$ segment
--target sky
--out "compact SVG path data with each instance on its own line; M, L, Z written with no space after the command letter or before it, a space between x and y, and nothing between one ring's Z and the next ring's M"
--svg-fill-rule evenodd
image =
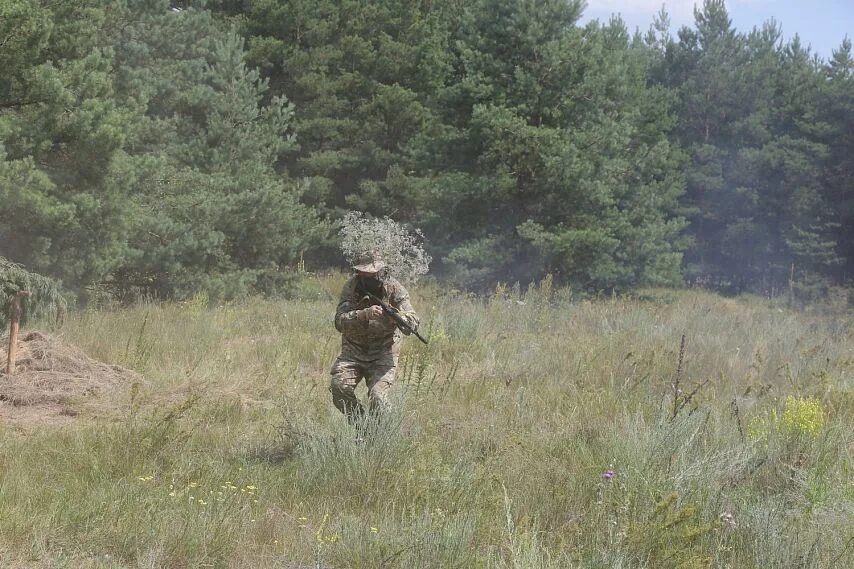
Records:
M846 35L854 41L854 0L727 0L726 4L734 27L740 31L746 32L772 18L782 27L783 38L786 42L797 33L803 45L811 45L812 51L827 60L834 50L838 48ZM587 7L580 23L596 19L606 23L612 14L619 12L631 33L638 27L643 33L647 30L663 3L670 15L672 36L683 25L693 25L693 9L695 2L700 6L703 0L587 0Z

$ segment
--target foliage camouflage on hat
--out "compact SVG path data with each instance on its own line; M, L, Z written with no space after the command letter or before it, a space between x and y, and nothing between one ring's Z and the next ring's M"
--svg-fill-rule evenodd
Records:
M418 230L410 231L404 226L387 217L381 219L371 217L361 212L354 211L345 215L341 222L339 233L341 240L341 251L351 266L361 265L360 258L366 254L378 256L392 275L404 282L415 282L420 275L427 274L431 257L423 250L423 234Z

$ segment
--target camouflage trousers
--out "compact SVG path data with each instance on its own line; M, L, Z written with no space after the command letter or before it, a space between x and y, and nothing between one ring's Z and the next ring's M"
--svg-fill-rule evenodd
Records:
M341 354L331 366L331 380L330 389L334 406L347 416L348 420L355 423L361 420L365 413L365 409L356 397L355 390L360 381L365 378L368 390L369 408L372 413L378 413L387 410L390 405L390 389L394 382L397 363L397 356L392 354L385 355L373 361L364 361Z

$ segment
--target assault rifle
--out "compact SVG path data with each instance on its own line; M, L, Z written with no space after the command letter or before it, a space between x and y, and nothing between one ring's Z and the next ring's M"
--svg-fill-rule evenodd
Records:
M388 304L379 297L372 293L358 286L357 292L363 293L373 300L382 308L384 313L392 318L400 329L406 333L413 334L426 345L429 342L424 338L402 318L398 310Z

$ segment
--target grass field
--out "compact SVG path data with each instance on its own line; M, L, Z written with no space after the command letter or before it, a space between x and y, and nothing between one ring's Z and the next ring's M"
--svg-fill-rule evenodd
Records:
M652 291L632 297L573 302L567 291L553 291L547 281L527 293L501 288L489 299L440 294L433 287L416 290L413 300L431 340L429 348L407 339L398 378L396 409L360 443L330 402L327 373L340 342L331 320L341 276L318 279L315 300L280 302L257 300L211 308L202 296L192 302L73 312L55 332L99 360L132 368L145 375L143 384L68 403L75 416L57 424L0 424L0 568L450 568L840 568L854 566L854 319L844 311L793 311L764 299L725 299L699 291Z

